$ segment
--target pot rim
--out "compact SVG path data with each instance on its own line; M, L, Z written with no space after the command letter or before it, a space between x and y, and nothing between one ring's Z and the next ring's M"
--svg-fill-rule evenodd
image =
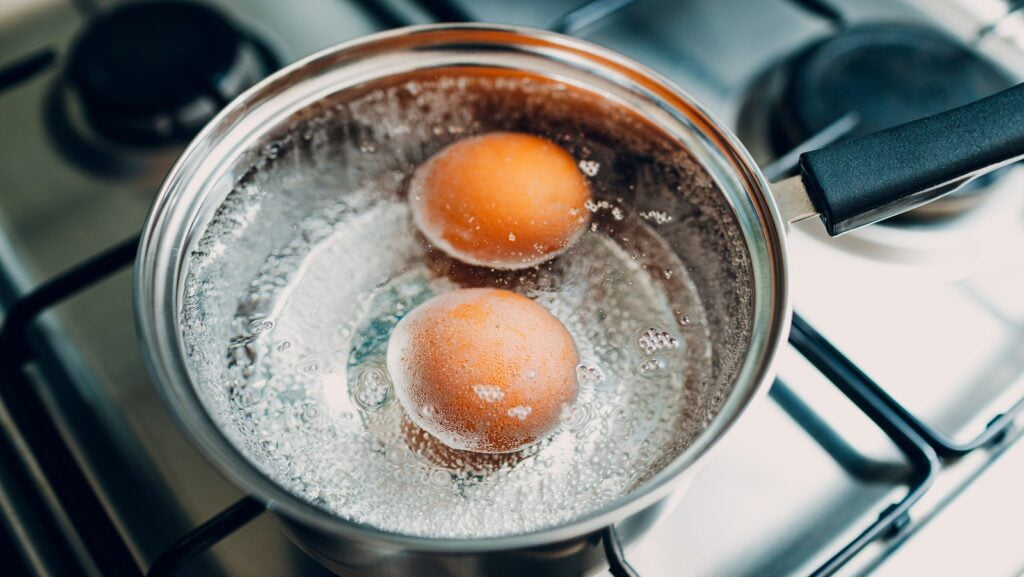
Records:
M538 547L591 534L647 507L668 495L681 475L694 472L755 399L763 395L772 376L773 359L788 335L790 313L784 225L766 180L738 139L683 91L653 71L621 55L584 41L552 32L514 26L483 24L433 24L407 27L373 34L320 51L285 67L243 93L216 116L189 145L167 175L144 226L134 274L134 306L144 361L167 407L206 457L222 472L277 513L293 521L337 535L435 553L467 553ZM239 132L238 119L325 68L340 68L384 50L420 48L454 43L517 43L542 54L562 56L587 73L616 78L698 137L688 148L728 196L751 258L753 290L750 341L730 394L714 418L689 447L633 491L588 514L554 526L514 535L476 538L433 538L389 532L342 518L297 497L264 474L239 451L215 423L196 392L188 371L178 323L182 281L188 252L185 240L194 223L185 217L209 194L209 148L229 135Z

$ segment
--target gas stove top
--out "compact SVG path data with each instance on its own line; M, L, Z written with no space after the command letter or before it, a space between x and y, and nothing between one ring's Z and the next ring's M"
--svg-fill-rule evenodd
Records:
M831 140L957 104L1024 79L1024 9L1004 0L809 0L579 1L453 3L423 0L384 3L353 0L229 0L204 2L189 15L145 15L123 27L106 16L109 2L20 0L0 6L0 297L6 316L2 335L4 382L0 384L0 563L14 564L12 575L140 575L226 575L327 575L326 571L291 544L281 527L202 458L166 414L141 364L131 311L130 264L135 239L162 176L189 135L232 96L280 64L369 32L410 23L470 19L558 29L613 48L664 74L729 124L773 177L792 171L792 148ZM1021 575L1024 562L1017 526L1024 513L1024 442L1016 419L1024 388L1024 171L1013 167L934 212L827 240L813 221L795 225L790 240L796 324L770 396L750 412L665 521L624 555L639 575ZM160 54L164 75L138 70L133 84L95 72L94 59L134 71L143 57L117 48L147 30L191 49ZM72 41L91 25L89 40Z

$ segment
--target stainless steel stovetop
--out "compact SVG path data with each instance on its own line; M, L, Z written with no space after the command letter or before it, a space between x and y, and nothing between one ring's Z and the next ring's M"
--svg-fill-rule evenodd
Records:
M933 476L925 474L931 451L909 451L888 435L802 355L788 347L770 397L751 411L669 518L626 555L642 576L811 575L907 498L914 500L908 514L838 569L843 575L1024 575L1024 447L1019 426L1012 426L989 445L934 462ZM953 220L914 226L878 226L838 239L822 239L811 222L795 228L791 237L795 310L897 402L948 444L967 443L1024 394L1024 170L1017 167L992 187L981 206ZM195 451L164 411L141 365L132 318L129 271L125 269L46 314L35 335L34 381L134 555L146 565L181 536L243 496ZM100 176L60 155L44 128L42 104L58 73L59 63L0 94L0 296L5 307L46 279L138 232L172 154L160 157L132 177ZM788 0L642 0L575 33L627 54L668 76L743 135L750 127L737 125L747 89L762 71L809 42L832 33L832 25ZM1024 79L1024 11L1012 12L1002 0L833 0L848 22L899 21L938 27L961 39L1019 80ZM264 39L287 61L381 28L383 20L354 0L224 0L215 2ZM293 546L273 519L265 515L232 534L186 569L197 575L322 575L326 572ZM0 66L39 49L52 47L62 56L92 2L6 0L0 4ZM40 535L38 515L62 519L58 508L41 512L27 506L0 461L0 506L6 530L24 547L40 575L95 574L79 538L69 537L75 559L58 560ZM475 19L547 27L578 6L579 0L514 3L486 0L463 5ZM430 22L430 11L411 1L391 4L394 14L411 22ZM0 422L17 448L20 438L4 408ZM755 142L748 143L766 164L773 156Z

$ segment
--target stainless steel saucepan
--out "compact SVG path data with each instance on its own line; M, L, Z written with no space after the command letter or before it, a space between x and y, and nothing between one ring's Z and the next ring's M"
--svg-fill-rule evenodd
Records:
M389 31L321 52L285 68L236 99L193 141L167 177L146 225L136 267L135 290L137 320L149 368L172 412L209 458L241 487L267 503L302 547L341 574L392 575L563 575L592 573L606 564L602 540L610 527L626 544L636 538L658 517L773 377L773 361L788 332L791 311L788 295L786 233L789 222L818 215L832 236L915 207L1024 155L1024 85L961 108L802 155L799 176L769 184L740 142L683 91L636 62L586 42L548 32L488 25L437 25ZM246 291L257 265L296 234L292 222L331 206L349 180L372 181L388 192L424 159L460 137L494 130L530 131L557 140L577 155L583 150L602 166L596 193L628 211L663 215L649 225L686 265L707 312L700 328L708 354L705 378L691 384L691 422L681 429L679 450L630 491L600 508L561 524L526 533L487 538L437 539L390 533L331 514L277 484L255 464L225 406L225 391L195 377L228 360L187 346L182 336L183 317L197 314L186 301L187 278L195 258L212 250L204 239L215 233L224 238L223 273L208 293L228 304L206 307L202 321L216 331L231 324L238 295ZM422 124L431 97L410 88L413 84L451 93L459 105L450 111L451 130L427 130ZM379 166L344 152L350 140L395 152ZM514 92L525 77L535 86L556 87L542 100ZM337 160L311 175L306 159L336 152ZM241 203L248 208L244 222L224 217ZM363 97L375 91L399 96L377 102ZM346 105L360 98L369 103L358 110ZM487 83L460 82L459 78L488 78ZM319 186L325 179L340 186Z

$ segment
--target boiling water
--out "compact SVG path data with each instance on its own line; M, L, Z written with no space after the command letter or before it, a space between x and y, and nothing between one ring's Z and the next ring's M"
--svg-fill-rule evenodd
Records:
M398 533L434 537L481 537L520 533L555 525L594 511L629 492L676 456L689 439L681 432L688 421L700 420L690 405L710 358L705 313L686 267L656 232L656 227L676 217L660 211L635 211L610 197L598 196L587 205L592 214L589 228L564 255L526 271L495 271L463 265L432 249L416 229L404 197L373 188L350 190L293 225L294 233L272 248L239 294L225 296L216 275L224 273L225 242L208 233L189 276L182 327L201 380L226 401L213 410L229 425L232 440L269 476L294 493L346 519ZM439 293L473 285L510 289L534 299L562 321L572 334L579 353L579 397L573 405L564 407L560 425L549 437L514 455L482 455L449 449L410 423L396 398L385 363L388 338L396 323L417 305ZM252 219L253 204L223 206L217 220L235 233ZM237 311L229 329L220 332L210 317L219 298ZM580 167L591 179L603 169L597 161L583 160ZM393 184L409 176L395 171Z

